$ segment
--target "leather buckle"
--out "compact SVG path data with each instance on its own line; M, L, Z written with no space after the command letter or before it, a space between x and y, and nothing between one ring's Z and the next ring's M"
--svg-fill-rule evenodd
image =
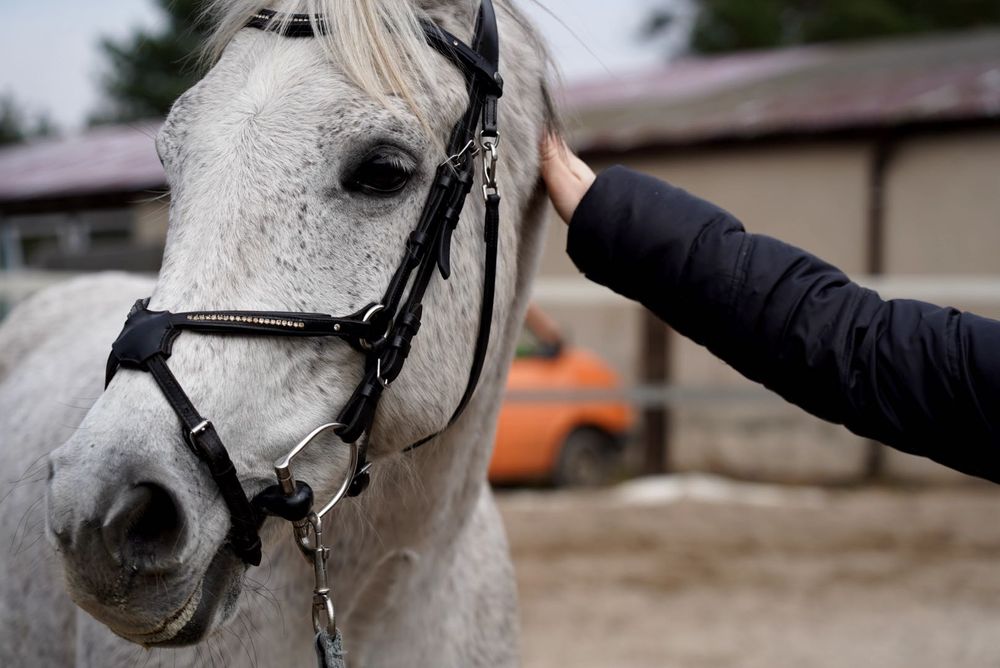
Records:
M200 459L204 459L204 453L198 442L198 438L209 430L214 427L209 420L204 419L186 434L186 442L191 452Z
M189 431L188 438L193 441L196 437L213 427L212 422L206 419L201 422Z

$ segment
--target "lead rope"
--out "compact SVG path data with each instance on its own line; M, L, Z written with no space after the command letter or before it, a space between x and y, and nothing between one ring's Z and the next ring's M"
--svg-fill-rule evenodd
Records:
M344 657L342 638L338 630L332 637L329 633L323 632L317 634L316 641L316 648L318 659L318 664L320 668L346 668Z
M333 497L318 511L314 510L314 499L312 491L306 483L296 480L292 467L294 460L315 440L328 431L336 432L344 426L340 423L329 423L319 427L309 434L284 457L276 462L274 468L279 487L288 503L283 508L283 518L291 522L296 545L312 567L314 576L314 588L312 604L312 618L315 634L315 647L320 668L345 668L342 636L336 624L336 615L329 580L328 566L330 551L325 542L322 524L324 518L349 492L355 469L359 460L359 444L350 444L350 464L347 469L347 476Z

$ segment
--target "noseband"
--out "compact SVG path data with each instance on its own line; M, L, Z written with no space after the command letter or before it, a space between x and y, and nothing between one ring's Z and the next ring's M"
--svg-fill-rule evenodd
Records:
M148 310L149 298L136 303L112 348L105 381L109 384L120 367L150 372L183 425L184 438L194 454L206 464L228 508L232 523L227 543L248 566L261 564L259 528L266 516L277 516L296 523L297 531L314 518L312 488L290 476L289 460L320 433L330 427L352 449L352 473L335 500L325 506L324 513L343 495L358 496L370 483L367 442L381 397L400 374L421 324L423 298L435 272L447 280L451 273L451 240L475 177L476 154L483 156L485 212L485 267L478 333L466 389L447 426L452 426L470 402L482 372L491 331L498 246L500 197L496 180L499 137L497 110L504 84L499 73L499 37L492 0L482 0L472 47L429 21L422 23L427 43L464 72L469 96L468 108L449 136L447 160L439 166L418 222L406 240L402 258L382 298L351 315L336 317L324 314L238 311L158 312ZM364 375L336 421L313 432L277 467L279 482L249 500L234 465L213 424L198 412L167 365L175 339L185 330L205 335L233 334L246 336L331 337L343 339L365 357ZM310 38L326 28L323 16L286 15L263 9L246 26L291 38ZM405 449L405 453L426 444L436 433ZM321 548L318 524L312 523L316 545Z

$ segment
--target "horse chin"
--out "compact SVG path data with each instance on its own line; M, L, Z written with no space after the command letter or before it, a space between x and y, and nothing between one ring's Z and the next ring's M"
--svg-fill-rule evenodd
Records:
M147 648L164 647L179 647L197 644L226 623L235 615L242 587L242 574L246 567L229 549L224 548L217 553L203 576L195 586L183 605L152 628L140 629L117 628L113 625L108 626L115 634L129 641Z

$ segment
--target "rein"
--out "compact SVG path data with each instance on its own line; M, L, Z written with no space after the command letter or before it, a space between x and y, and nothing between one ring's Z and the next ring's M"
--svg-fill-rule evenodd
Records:
M315 566L317 583L313 611L316 630L336 635L326 576L327 549L322 542L321 518L345 496L358 496L369 486L372 463L367 458L368 439L381 397L401 373L421 324L425 292L437 272L445 281L451 277L451 241L475 179L476 155L482 158L484 203L484 280L475 350L465 391L446 428L454 424L468 405L476 389L484 365L491 331L499 238L499 191L496 179L500 133L498 127L498 101L504 91L499 69L499 38L493 1L482 0L471 47L430 21L423 21L426 42L465 74L470 106L451 132L448 144L449 158L439 166L417 224L406 240L401 259L382 297L353 314L341 317L311 313L236 311L157 312L148 309L149 299L137 301L114 345L107 365L106 386L120 367L150 372L181 422L186 444L206 465L232 517L228 545L249 567L261 564L259 529L267 515L292 521L298 545ZM364 376L334 422L318 427L274 466L278 482L250 500L243 487L235 467L212 422L198 412L167 364L175 339L184 332L212 335L268 336L343 339L364 357ZM295 479L290 469L293 459L319 435L332 430L352 449L350 474L338 492L318 513L313 511L313 491L307 483ZM323 16L283 15L264 9L252 17L246 27L271 32L290 38L311 38L325 30ZM407 453L431 441L440 431L404 449Z

